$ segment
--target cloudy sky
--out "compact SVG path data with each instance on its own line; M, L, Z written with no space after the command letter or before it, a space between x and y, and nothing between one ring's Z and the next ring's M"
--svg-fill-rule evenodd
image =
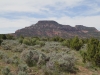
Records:
M64 24L73 26L78 25L82 25L90 27L96 27L99 31L100 29L100 0L0 0L0 34L5 33L13 33L18 29L23 28L27 26L31 26L29 25L34 24L38 21L41 20L54 20L61 24Z

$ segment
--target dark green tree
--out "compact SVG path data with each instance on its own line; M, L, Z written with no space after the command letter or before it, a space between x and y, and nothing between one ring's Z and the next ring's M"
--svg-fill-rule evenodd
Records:
M6 35L4 34L0 34L0 38L5 40L6 39L7 39Z
M14 39L14 36L9 34L7 34L6 37L8 39Z
M88 43L87 46L87 53L86 51L87 55L87 59L86 60L90 62L92 62L93 65L100 67L100 41L98 39L92 38L91 38Z
M73 38L70 44L70 46L72 49L79 50L83 45L83 41L76 36L76 37Z
M0 46L1 44L3 41L4 40L0 39Z

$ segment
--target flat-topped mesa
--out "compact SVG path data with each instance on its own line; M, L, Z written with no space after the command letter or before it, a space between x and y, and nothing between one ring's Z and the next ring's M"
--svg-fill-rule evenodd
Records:
M86 26L80 25L75 25L76 28L80 27L84 27Z
M36 24L30 25L32 26L26 27L24 28L16 31L15 34L17 36L21 36L19 35L26 36L30 36L34 37L32 36L47 37L51 37L58 36L66 38L75 37L73 36L78 36L83 38L88 37L92 37L90 36L96 37L100 36L100 32L94 27L88 27L81 25L76 25L75 27L69 26L71 25L66 25L60 24L55 21L51 20L40 20L42 21L38 21Z
M51 20L40 20L42 21L38 21L36 24L36 25L40 25L49 24L57 25L59 24L55 21Z
M99 31L94 27L88 27L81 25L75 25L75 28L79 30L83 30L92 31Z

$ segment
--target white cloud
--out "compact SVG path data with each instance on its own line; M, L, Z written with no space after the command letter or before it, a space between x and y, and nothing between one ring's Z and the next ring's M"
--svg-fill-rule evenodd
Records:
M59 8L63 8L67 6L69 7L73 7L79 4L79 2L84 1L82 0L1 0L0 3L0 12L4 13L11 12L31 12L40 13L42 8L46 7L45 8L47 7L45 6L50 6ZM59 5L60 2L61 5Z
M99 19L100 21L100 16L86 16L88 17L80 16L74 17L72 18L68 16L65 16L58 19L59 18L51 18L49 19L53 19L62 24L67 25L75 26L76 25L82 25L90 27L95 27L100 30L100 24Z
M83 11L85 12L81 14L85 15L83 14L88 15L98 15L98 13L100 13L100 0L87 0L89 1L84 1L82 5L86 6L88 9L89 10ZM100 14L99 14L99 15L100 15Z
M1 33L9 33L13 32L18 29L21 28L25 27L26 26L30 26L28 25L34 24L39 20L54 20L61 24L70 25L74 26L79 24L87 26L94 27L98 28L100 31L100 26L99 28L100 22L99 23L100 17L100 15L95 16L95 15L93 16L92 14L95 14L100 12L100 5L99 7L100 0L91 1L87 0L0 0L0 14L3 15L3 16L0 16L0 30L3 30L1 31L0 32ZM27 13L27 12L31 14L37 13L38 14L48 15L48 18L42 18L32 17L34 16L28 17L27 15L21 16L23 15L19 16L13 15L15 19L10 19L10 17L5 18L4 15L9 15L9 12L11 16L11 13L25 13L23 12ZM90 9L86 11L83 11L85 12L80 14L83 15L87 14L86 15L88 16L79 16L81 15L79 14L71 17L65 13L68 13L73 14L78 12L76 10L75 13L73 9L74 7L78 7L83 6L83 5L89 7ZM49 8L51 7L55 9L55 10L51 9ZM73 11L69 11L69 9L72 9ZM56 11L57 10L61 11L60 12ZM67 7L68 9L68 10L66 9ZM92 15L90 16L87 15ZM6 29L9 28L11 29ZM58 17L59 15L59 19Z

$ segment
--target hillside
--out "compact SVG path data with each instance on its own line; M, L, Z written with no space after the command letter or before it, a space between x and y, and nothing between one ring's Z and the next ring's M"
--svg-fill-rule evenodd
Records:
M19 37L21 38L11 39L3 39L0 46L0 75L100 75L100 64L97 66L93 64L95 62L89 61L86 58L85 60L86 62L82 61L84 60L84 52L88 53L87 52L87 48L88 48L87 44L89 43L93 43L93 42L95 43L91 45L88 47L93 46L94 48L90 48L91 50L93 49L93 51L91 54L98 50L98 47L99 47L100 48L100 41L98 45L98 40L97 39L89 39L84 42L86 40L82 39L78 39L80 38L75 37L71 39L65 39L61 41L57 40L56 41L52 39L53 40L47 40L47 41L40 38L34 37L23 37L25 38ZM97 55L98 59L97 58L96 62L99 62L100 59ZM81 49L77 50L78 46ZM99 56L100 54L100 49L99 50ZM70 45L70 49L69 47L68 45ZM87 42L90 41L91 40L91 42ZM92 59L93 61L95 60L93 59ZM85 40L83 41L81 40ZM97 48L97 44L98 46Z
M58 23L54 21L49 21L45 20L47 21L39 21L35 24L31 25L32 26L27 27L17 30L14 34L17 36L23 35L24 36L33 36L48 37L52 37L56 36L65 37L69 38L70 37L78 36L83 38L88 37L96 37L100 36L100 32L94 27L88 27L81 25L77 25L74 27L73 27L69 25L63 25Z

